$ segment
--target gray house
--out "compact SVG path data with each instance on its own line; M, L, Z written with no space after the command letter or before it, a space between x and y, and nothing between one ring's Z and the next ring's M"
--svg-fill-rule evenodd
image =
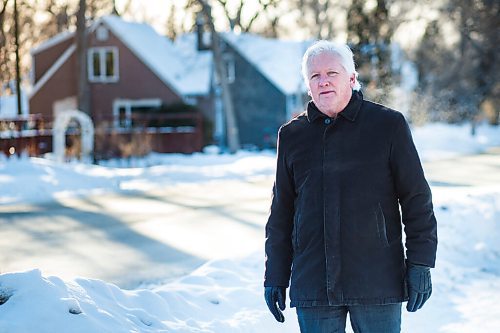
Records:
M288 41L266 38L251 34L236 34L227 32L221 34L221 48L225 62L227 75L239 129L240 141L243 148L264 148L275 147L278 128L295 115L303 111L308 98L302 78L300 69L302 56L311 42ZM224 143L225 133L225 121L220 89L211 63L211 92L214 108L208 109L213 113L204 115L213 123L213 135L215 143ZM193 57L193 53L202 53L209 52L200 35L192 34L180 36L174 43L188 63Z
M301 59L310 42L299 42L265 38L255 35L226 33L221 35L224 42L223 51L226 62L231 91L240 133L240 140L243 145L255 145L260 148L275 147L278 128L295 115L303 111L307 100L306 88L301 75Z

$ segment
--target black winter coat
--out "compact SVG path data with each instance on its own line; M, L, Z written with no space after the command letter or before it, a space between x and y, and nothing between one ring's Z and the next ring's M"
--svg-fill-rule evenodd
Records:
M306 111L281 127L278 134L277 171L270 214L266 227L266 257L265 286L290 286L291 307L398 303L407 300L405 281L405 257L402 240L402 224L406 235L406 257L409 262L434 267L437 245L437 230L430 192L407 122L401 113L363 99L361 92L354 92L348 105L334 120L321 113L311 101Z

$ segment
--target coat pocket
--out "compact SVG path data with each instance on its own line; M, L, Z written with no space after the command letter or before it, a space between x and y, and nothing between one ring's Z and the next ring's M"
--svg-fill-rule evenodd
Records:
M379 240L381 246L385 248L390 246L387 235L386 220L381 206L379 202L375 210L376 223L378 240Z

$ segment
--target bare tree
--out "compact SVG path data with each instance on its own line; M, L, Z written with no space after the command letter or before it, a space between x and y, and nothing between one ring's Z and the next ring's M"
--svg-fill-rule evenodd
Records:
M20 72L19 45L19 30L18 9L17 0L14 0L14 25L15 57L16 84L17 108L17 112L20 116L22 114L21 95L21 87L20 80L21 82Z
M105 9L108 14L116 11L115 1L109 2L110 1L96 0L90 1L90 6L87 5L87 0L79 0L79 7L77 12L76 33L76 42L77 46L76 50L77 54L77 64L78 72L77 91L78 108L82 111L90 115L91 115L92 110L90 110L90 93L89 84L87 78L87 12L89 12L91 20L98 16L101 10Z
M248 11L248 4L244 0L240 0L238 4L233 11L229 0L216 0L221 5L223 9L230 28L232 31L237 30L244 32L250 32L258 18L265 13L269 13L270 9L276 8L280 2L277 0L258 0L258 6L249 17L247 20L244 20L242 14L244 11ZM275 16L272 20L279 20L279 17ZM234 1L231 2L234 6Z
M34 11L32 5L25 1L10 1L2 0L0 3L0 80L1 92L7 87L12 94L21 89L16 87L18 82L20 83L23 78L27 76L28 70L25 56L32 45L31 41L34 33L33 22Z
M214 26L210 5L203 0L197 0L201 7L210 31L211 37L211 45L215 67L217 77L221 86L222 96L227 127L227 137L229 149L231 153L235 153L240 147L239 136L239 132L237 124L232 100L231 93L227 79L226 70L222 54L220 48L220 38Z
M301 14L297 18L297 27L291 29L298 29L304 31L306 35L308 35L316 39L332 39L338 35L338 31L336 31L336 22L342 19L345 15L349 4L349 0L324 0L320 1L314 0L290 0L288 3L291 9L295 10Z
M176 22L177 13L177 9L175 3L173 2L171 3L169 15L166 22L166 30L168 38L172 40L175 40L177 36L178 32Z
M86 16L87 5L86 0L79 0L79 8L77 14L76 46L77 60L77 69L78 73L77 88L77 92L78 108L85 113L90 114L89 103L90 96L89 95L89 87L87 79L87 72L86 49L87 51L86 31L87 27Z
M379 102L386 103L392 81L391 68L391 55L390 46L394 30L397 28L389 18L389 13L388 6L396 1L388 0L376 0L372 6L367 6L366 1L360 0L352 0L347 12L347 37L355 51L357 58L356 60L360 69L361 79L367 81L367 92L371 98Z
M8 15L10 14L8 6L8 0L2 0L2 6L0 9L0 82L4 87L10 81L13 76L11 72L10 67L9 55L11 47L11 43L9 31L9 26L12 26L12 21ZM4 89L0 89L0 93L1 91Z

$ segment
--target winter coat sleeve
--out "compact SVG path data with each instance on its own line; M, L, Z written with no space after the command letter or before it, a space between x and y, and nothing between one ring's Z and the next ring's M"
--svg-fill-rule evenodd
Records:
M292 243L292 238L295 193L293 179L290 168L287 163L287 157L283 135L283 127L278 132L276 177L273 190L272 202L269 217L265 228L266 232L265 252L266 256L264 286L281 286L288 287L290 278L293 252Z
M430 267L434 267L435 263L437 246L437 225L433 210L432 198L430 189L424 175L420 160L411 135L410 129L403 115L398 113L398 120L392 142L390 157L391 169L402 214L402 219L406 236L406 255L409 262L424 265Z

